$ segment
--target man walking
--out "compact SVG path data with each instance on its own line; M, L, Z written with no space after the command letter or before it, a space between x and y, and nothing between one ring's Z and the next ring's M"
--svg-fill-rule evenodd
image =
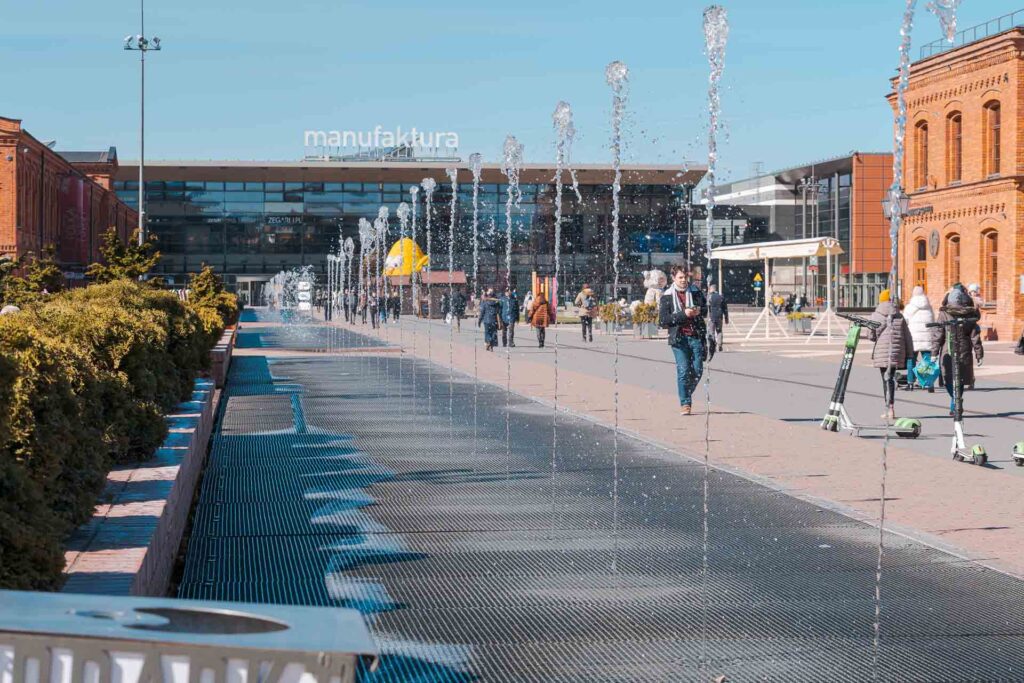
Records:
M672 349L676 361L677 385L681 415L690 415L692 411L692 394L702 374L706 350L707 333L704 319L708 313L707 302L702 292L690 282L688 268L684 266L673 266L671 270L672 283L661 296L659 304L659 326L668 329L668 342Z
M515 347L515 326L520 316L520 303L515 289L506 289L504 295L500 300L502 331L501 339L503 347Z
M709 357L713 356L715 352L723 350L723 336L724 324L729 324L729 314L727 304L722 295L718 292L717 285L711 284L708 288L708 331L710 348L709 349Z

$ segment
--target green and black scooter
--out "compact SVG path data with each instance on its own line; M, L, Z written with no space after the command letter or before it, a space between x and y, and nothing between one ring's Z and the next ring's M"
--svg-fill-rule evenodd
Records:
M852 325L848 333L839 373L827 412L820 425L823 430L834 432L845 430L856 436L865 431L884 432L891 428L900 438L917 438L921 433L921 421L911 418L897 418L890 427L883 425L859 425L853 422L846 410L844 404L845 396L862 328L876 330L882 326L876 321L856 316L840 313L839 316L850 321Z
M953 433L951 447L952 459L961 462L969 462L981 466L987 464L987 452L981 444L975 444L968 450L965 444L963 425L963 379L960 375L960 365L957 360L964 351L963 345L967 343L970 328L980 319L977 315L969 316L951 316L948 321L928 323L929 328L946 327L946 342L951 359L951 367L953 394Z

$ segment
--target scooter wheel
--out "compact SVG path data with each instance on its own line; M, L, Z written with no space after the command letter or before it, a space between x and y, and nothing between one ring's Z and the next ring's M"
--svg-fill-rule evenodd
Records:
M1017 467L1024 467L1024 458L1018 458L1014 457L1014 462Z
M974 464L978 466L985 466L987 462L987 455L978 455L974 456Z
M908 429L902 430L896 432L898 437L902 438L915 439L919 437L921 433L921 428L920 424L917 424Z
M961 454L957 452L952 455L954 461L963 462L964 458Z

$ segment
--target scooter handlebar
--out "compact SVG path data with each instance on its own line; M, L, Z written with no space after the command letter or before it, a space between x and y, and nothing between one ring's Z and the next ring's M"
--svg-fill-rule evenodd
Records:
M843 313L836 313L839 317L843 318L863 327L866 327L872 330L876 330L880 328L882 324L877 321L861 317Z
M938 322L926 323L926 328L932 328L945 327L968 324L975 323L981 318L977 317L963 317L961 318L951 318L950 320L943 322Z

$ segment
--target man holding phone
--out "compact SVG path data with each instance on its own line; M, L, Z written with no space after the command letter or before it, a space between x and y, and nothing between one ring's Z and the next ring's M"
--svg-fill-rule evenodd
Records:
M706 351L707 330L705 321L708 311L706 298L697 286L691 283L688 266L672 266L671 273L672 283L661 296L659 304L659 326L669 330L668 341L675 357L677 376L677 387L682 415L690 415L692 411L692 393L702 375Z

